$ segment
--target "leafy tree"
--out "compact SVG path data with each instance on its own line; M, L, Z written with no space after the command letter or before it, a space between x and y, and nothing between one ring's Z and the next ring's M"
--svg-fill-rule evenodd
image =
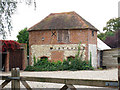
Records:
M29 34L27 30L27 28L23 28L25 29L21 30L17 36L19 44L20 43L27 43L28 42L28 38Z
M103 28L103 31L105 31L105 33L102 33L98 34L98 38L99 38L105 42L106 44L112 48L115 48L120 47L120 41L119 43L120 39L119 41L120 35L120 16L119 18L115 18L111 19L106 23L106 27Z
M120 27L120 17L118 18L113 18L109 20L106 24L106 25L103 29L104 32L105 30L105 33L102 33L98 34L98 38L100 38L102 40L106 40L106 38L110 36L114 36L114 35L117 29L118 31Z
M106 24L106 25L103 29L103 31L107 31L105 32L111 31L115 32L116 30L120 29L120 17L116 18L114 18L109 20Z
M7 31L8 30L10 34L11 28L12 30L11 21L11 16L14 12L17 6L15 5L18 4L14 1L10 0L0 0L0 35L4 36L2 37L5 38ZM11 1L12 1L12 2L11 3Z
M6 37L7 32L9 32L10 35L11 33L12 28L11 21L11 15L14 14L15 11L17 7L17 4L22 2L21 1L21 0L18 0L20 2L16 2L18 1L16 0L0 0L0 34L4 40ZM34 2L34 6L36 7L36 3L35 0L24 0L26 1L23 0L27 5L29 5Z
M27 43L27 54L29 54L29 34L27 30L27 28L23 28L25 29L21 30L17 36L18 39L17 42L22 43Z
M116 31L114 36L110 36L106 37L106 39L104 41L106 44L112 48L120 48L120 30L118 30Z
M106 31L108 32L98 34L97 37L102 40L104 40L102 41L106 40L106 37L110 36L114 36L114 32L112 31Z

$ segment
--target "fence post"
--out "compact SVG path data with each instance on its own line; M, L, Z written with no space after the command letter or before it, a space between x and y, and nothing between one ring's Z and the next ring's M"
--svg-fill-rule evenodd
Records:
M120 90L120 57L117 57L118 63L118 84L119 86L118 85L119 90Z
M20 90L20 80L12 80L11 86L12 90ZM20 77L20 72L19 68L12 68L11 75L13 77Z

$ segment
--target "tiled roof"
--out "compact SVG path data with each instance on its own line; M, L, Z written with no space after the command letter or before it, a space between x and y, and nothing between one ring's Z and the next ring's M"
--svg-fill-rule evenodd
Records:
M74 11L72 12L56 13L52 13L45 18L41 21L32 27L28 29L28 31L35 30L53 30L58 29L56 30L67 29L88 29L97 30L95 27L88 22L75 12Z

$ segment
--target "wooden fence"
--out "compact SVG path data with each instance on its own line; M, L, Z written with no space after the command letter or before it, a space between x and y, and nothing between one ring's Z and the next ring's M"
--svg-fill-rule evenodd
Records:
M120 59L118 56L118 70L119 68L118 73L118 81L106 80L97 80L81 79L74 79L56 78L40 77L27 77L23 76L25 77L20 76L20 72L19 68L13 68L11 72L11 76L0 76L1 81L2 80L6 80L0 85L1 88L4 88L11 80L11 89L14 90L20 90L20 80L24 86L25 86L27 90L32 90L31 88L26 81L30 81L41 82L56 83L65 84L60 90L67 90L65 89L70 88L72 90L76 90L76 88L72 85L81 85L92 86L103 87L118 88L120 90L120 82L119 84L120 80Z

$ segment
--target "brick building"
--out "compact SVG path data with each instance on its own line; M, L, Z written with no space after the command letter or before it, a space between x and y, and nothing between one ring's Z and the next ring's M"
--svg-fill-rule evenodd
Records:
M61 61L70 57L72 57L74 58L78 50L78 46L81 41L81 49L84 48L84 56L83 56L85 60L89 60L90 58L90 51L92 55L92 63L93 67L97 68L97 32L98 30L92 25L80 16L75 12L65 12L63 13L53 13L49 15L41 21L32 27L28 29L29 33L29 47L30 53L29 51L30 61L30 65L34 64L33 63L33 59L34 55L36 58L48 58L48 60L61 60Z

